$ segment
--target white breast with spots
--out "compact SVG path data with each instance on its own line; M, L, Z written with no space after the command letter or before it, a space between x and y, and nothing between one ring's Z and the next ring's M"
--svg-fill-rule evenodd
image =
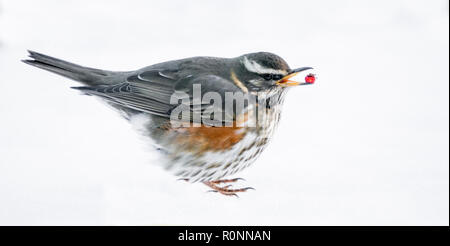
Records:
M151 144L157 149L164 167L177 176L188 180L191 182L198 182L218 180L230 175L237 173L250 165L258 158L269 142L278 124L280 117L283 98L281 94L276 103L268 109L270 113L264 118L264 122L260 122L260 127L246 128L239 129L239 131L245 131L245 137L230 148L226 150L216 150L206 151L200 155L187 151L181 151L173 147L174 145L169 143L161 144L151 140ZM149 136L145 131L149 129L146 127L152 124L147 117L147 122L142 122L140 117L136 129L145 135Z

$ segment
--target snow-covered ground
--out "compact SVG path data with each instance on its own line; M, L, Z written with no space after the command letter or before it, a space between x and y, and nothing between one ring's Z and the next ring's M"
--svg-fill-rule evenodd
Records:
M449 62L448 1L260 1L128 1L70 1L48 0L34 1L0 0L0 225L390 225L449 225ZM26 56L27 48L88 66L114 70L130 70L167 60L200 55L231 57L254 51L271 51L285 58L292 67L313 66L318 77L316 85L291 90L286 100L281 124L271 144L254 165L238 175L246 179L241 185L256 187L237 199L206 192L208 188L200 184L187 184L162 170L132 127L113 111L92 97L83 96L69 88L77 83L19 62Z

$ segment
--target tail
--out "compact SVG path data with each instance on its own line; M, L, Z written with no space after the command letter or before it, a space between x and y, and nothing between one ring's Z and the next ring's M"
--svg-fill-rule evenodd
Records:
M28 51L31 59L21 60L25 63L63 76L90 86L110 84L112 82L116 79L116 75L120 75L120 72L115 72L85 67L62 60L42 54L32 51Z

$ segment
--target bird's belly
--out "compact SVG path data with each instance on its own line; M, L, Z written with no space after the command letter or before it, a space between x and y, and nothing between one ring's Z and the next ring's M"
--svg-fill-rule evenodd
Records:
M175 173L175 175L188 179L193 182L200 181L217 180L225 176L233 174L247 167L256 160L266 146L268 138L249 131L242 130L237 132L237 136L231 136L227 143L225 138L218 138L207 144L201 142L205 140L199 140L199 148L195 148L193 152L191 148L177 148L177 150L167 155L168 161L167 168Z
M193 182L217 180L242 170L254 162L260 155L267 145L275 127L272 125L263 128L247 127L209 127L205 126L195 127L190 127L170 128L169 123L154 117L147 117L149 121L137 129L148 136L159 151L161 161L164 167L175 175Z
M187 127L167 129L154 136L153 140L157 142L159 147L165 149L162 152L161 159L164 167L179 177L187 179L192 182L201 181L216 180L227 175L229 175L241 170L251 164L262 151L267 140L263 135L256 132L249 128L241 127L210 127L202 126L200 127Z

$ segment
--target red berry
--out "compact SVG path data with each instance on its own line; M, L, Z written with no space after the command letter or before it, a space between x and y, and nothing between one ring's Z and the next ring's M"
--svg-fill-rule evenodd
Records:
M305 78L305 82L311 84L313 84L314 83L316 78L315 77L313 74L308 74Z

